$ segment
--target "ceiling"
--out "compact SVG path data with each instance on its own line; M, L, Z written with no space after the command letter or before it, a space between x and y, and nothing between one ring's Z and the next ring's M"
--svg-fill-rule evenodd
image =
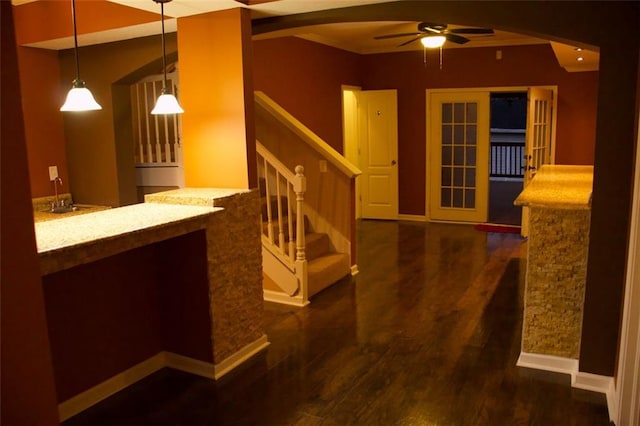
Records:
M285 36L295 36L361 54L393 52L422 49L421 43L415 42L399 48L400 43L410 40L411 36L379 40L373 38L379 35L416 32L418 22L356 22L327 24L302 27L258 35L254 39L261 39ZM165 15L174 18L240 7L249 8L252 18L260 18L318 11L367 4L391 2L396 0L201 0L174 0L164 5ZM549 43L549 41L519 34L495 30L495 35L477 35L467 36L471 40L463 45L446 42L443 49L456 48L491 47ZM161 27L154 22L78 36L80 45L89 45L159 34ZM577 51L571 46L553 42L551 45L561 66L570 71L587 71L598 70L598 52ZM114 3L159 14L159 5L151 0L107 0ZM72 37L65 38L37 43L32 46L53 49L63 49L73 47ZM166 32L176 32L176 19L165 20ZM48 0L12 0L14 5L37 1ZM449 29L460 27L450 23ZM582 57L583 61L578 61L577 57Z

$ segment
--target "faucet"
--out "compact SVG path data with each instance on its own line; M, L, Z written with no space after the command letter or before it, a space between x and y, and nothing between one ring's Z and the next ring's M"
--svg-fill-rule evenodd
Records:
M59 184L61 188L62 184L62 179L60 177L56 177L53 181L55 196L55 201L53 205L52 206L52 211L56 209L54 208L60 207L60 203L58 193L58 184Z

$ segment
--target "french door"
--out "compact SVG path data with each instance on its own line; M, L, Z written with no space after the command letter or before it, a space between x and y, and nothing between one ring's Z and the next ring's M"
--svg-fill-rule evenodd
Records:
M547 164L551 164L552 160L551 156L551 152L553 109L553 90L543 88L533 87L528 89L527 125L525 143L525 161L524 188L528 185L542 165ZM523 207L521 233L524 237L528 236L529 223L529 214L528 207Z
M429 174L429 219L434 220L454 221L479 223L487 221L488 207L488 173L490 92L459 92L428 92L428 105L429 111L428 124Z

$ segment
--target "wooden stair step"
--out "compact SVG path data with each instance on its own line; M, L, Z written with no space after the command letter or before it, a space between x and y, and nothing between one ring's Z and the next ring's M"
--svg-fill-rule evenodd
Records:
M351 268L348 254L336 253L331 253L308 262L308 288L310 297L335 283L342 278L350 274Z
M325 233L309 233L305 235L305 254L307 261L311 261L325 255L329 254L331 250L331 246L329 236Z
M331 253L331 246L329 236L325 233L309 233L305 235L305 257L308 262L317 258ZM289 253L288 244L285 247L285 253L288 254Z

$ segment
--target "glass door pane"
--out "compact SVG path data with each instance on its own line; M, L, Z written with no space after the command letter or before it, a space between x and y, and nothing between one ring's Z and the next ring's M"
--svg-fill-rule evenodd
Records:
M478 102L442 102L441 107L442 112L441 135L441 173L440 204L441 208L471 209L475 208L476 198L476 178L477 172L476 157L478 114Z

